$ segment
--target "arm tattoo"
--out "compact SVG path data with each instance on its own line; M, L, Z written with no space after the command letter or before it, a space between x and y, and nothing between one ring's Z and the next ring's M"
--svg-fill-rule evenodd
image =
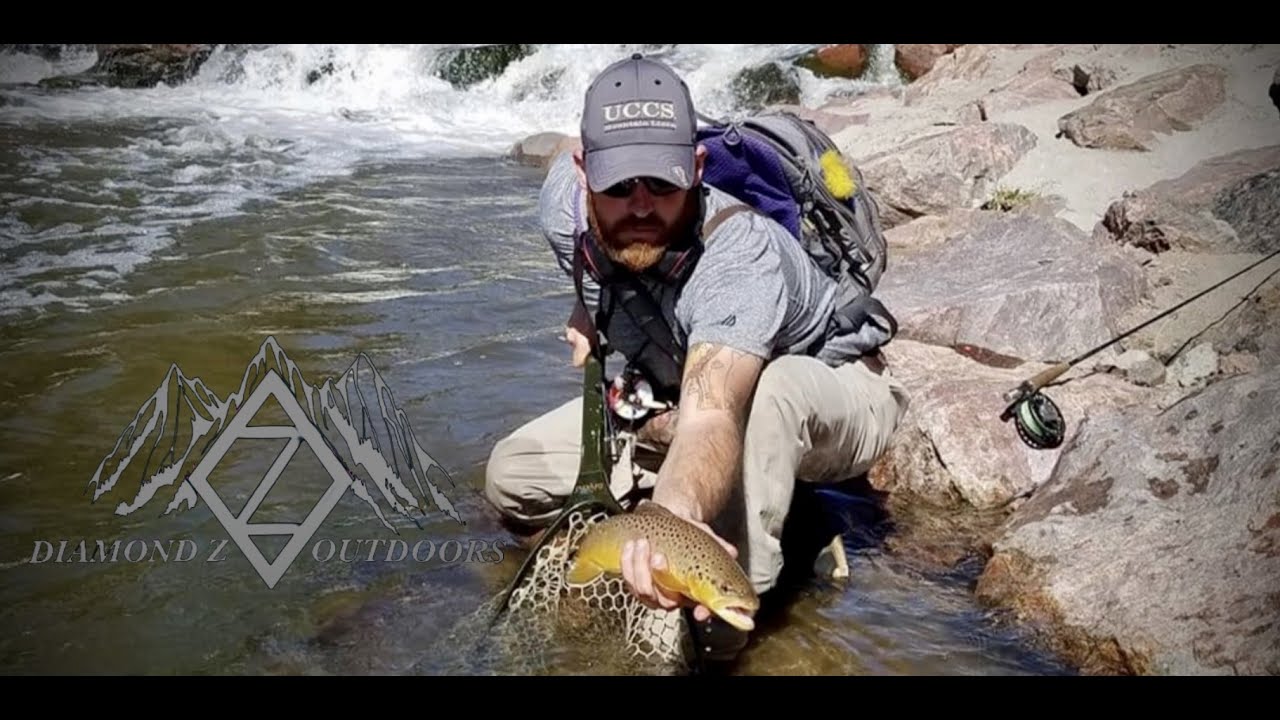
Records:
M681 505L703 521L720 513L733 486L740 478L745 427L756 382L764 361L748 353L710 344L699 344L691 348L686 364L680 410L680 430L673 433L670 449L659 473L653 499Z
M729 348L718 348L705 344L699 344L691 348L686 364L685 375L688 397L701 410L728 410L742 415L745 411L744 403L748 400L743 393L733 389L741 383L736 381L736 376L746 364L745 360L751 356L747 353Z

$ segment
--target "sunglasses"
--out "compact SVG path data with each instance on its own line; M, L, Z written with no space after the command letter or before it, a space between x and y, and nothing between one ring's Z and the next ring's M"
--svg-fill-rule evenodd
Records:
M629 197L640 183L644 184L649 193L658 196L665 196L680 190L679 186L660 179L649 177L640 177L638 178L631 178L615 184L603 190L602 194L614 198L624 198Z

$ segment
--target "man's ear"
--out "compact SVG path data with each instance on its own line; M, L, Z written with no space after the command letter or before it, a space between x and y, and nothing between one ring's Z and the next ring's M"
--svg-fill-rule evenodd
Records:
M697 144L695 151L695 180L694 184L701 184L705 160L708 152L704 144Z

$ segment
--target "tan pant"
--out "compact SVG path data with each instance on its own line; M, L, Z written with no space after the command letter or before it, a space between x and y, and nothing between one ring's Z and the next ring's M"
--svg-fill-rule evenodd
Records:
M909 403L905 388L886 371L878 374L861 361L834 368L807 356L783 356L767 364L759 381L746 430L742 485L736 489L724 514L709 524L739 549L739 559L759 593L774 587L782 568L781 532L792 501L794 481L839 482L865 473L886 448ZM527 423L496 444L489 459L486 475L486 497L508 518L535 527L553 520L573 487L579 470L582 406L579 397ZM663 454L628 437L627 449L615 462L611 482L615 496L627 506L652 489Z

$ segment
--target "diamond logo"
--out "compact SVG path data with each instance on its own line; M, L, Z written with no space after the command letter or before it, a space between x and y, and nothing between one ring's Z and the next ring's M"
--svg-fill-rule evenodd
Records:
M223 400L196 378L187 378L175 364L120 437L113 451L102 460L90 483L94 501L116 490L129 467L142 463L141 481L131 501L121 500L116 507L116 515L130 515L171 487L165 515L203 501L269 588L274 588L348 491L365 503L388 531L400 534L387 517L388 510L417 523L429 501L461 525L465 524L445 491L454 484L442 467L419 445L403 410L396 406L393 393L366 355L361 354L344 373L317 386L308 383L298 367L269 336L247 367L239 389ZM250 522L304 443L318 461L331 482L301 522ZM209 482L209 476L240 439L274 439L286 442L237 515ZM265 426L251 424L260 410L273 398L289 424ZM284 538L285 544L274 560L268 560L254 538ZM156 456L168 463L150 467Z
M326 443L276 372L272 369L258 386L194 470L188 480L267 585L272 589L352 484L351 476ZM278 523L251 525L249 521L303 442L307 444L329 474L332 484L302 523ZM238 516L233 515L208 481L208 475L231 447L241 438L264 438L287 439L287 443ZM294 425L290 426L252 426L248 424L268 398L275 398ZM288 536L289 540L274 561L268 561L252 539L256 535Z

